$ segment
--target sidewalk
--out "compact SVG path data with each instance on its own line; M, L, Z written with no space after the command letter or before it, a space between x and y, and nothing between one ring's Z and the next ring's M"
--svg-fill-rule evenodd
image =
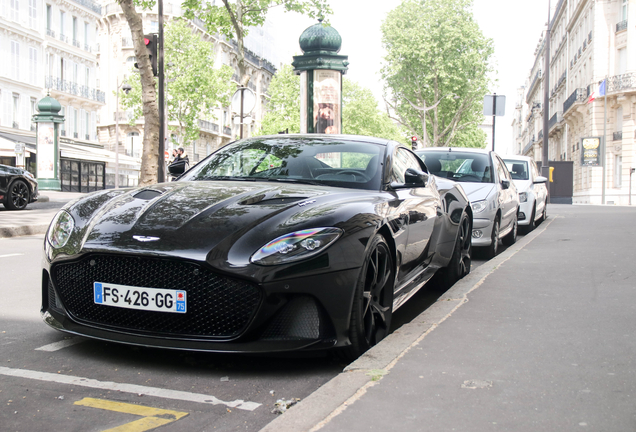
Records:
M46 231L52 219L61 207L68 202L86 195L82 193L51 191L41 191L37 202L29 204L25 210L19 211L9 211L0 205L0 238L5 237L11 237L25 235L44 234Z
M600 431L634 431L636 423L636 343L636 268L633 264L636 210L631 208L550 205L548 219L533 232L458 283L420 316L395 332L348 367L338 376L265 427L260 432L341 431Z

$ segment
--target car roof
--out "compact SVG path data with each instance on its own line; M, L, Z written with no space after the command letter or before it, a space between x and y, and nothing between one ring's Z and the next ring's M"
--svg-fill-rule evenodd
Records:
M321 139L338 140L358 142L371 143L385 146L390 142L396 142L394 141L383 138L359 135L337 134L278 134L274 135L269 135L246 138L248 140L278 139L294 138L299 139Z
M530 161L534 161L534 159L530 157L519 155L516 155L512 156L507 156L503 157L502 155L502 158L504 161L509 160L525 161L529 162Z
M415 153L434 152L434 151L441 152L451 152L455 151L458 152L464 152L484 154L489 154L493 152L491 150L481 149L462 147L429 147L427 148L415 150Z

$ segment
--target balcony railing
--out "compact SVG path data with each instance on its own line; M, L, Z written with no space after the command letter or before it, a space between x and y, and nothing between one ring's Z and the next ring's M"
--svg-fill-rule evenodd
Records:
M73 45L78 48L82 47L81 46L80 42L78 40L74 39L72 41L72 45Z
M225 126L224 128L223 126L223 133L224 135L228 135L228 136L232 134L232 131L230 127Z
M591 30L588 36L588 42L589 44L592 40L592 32Z
M529 87L527 95L526 102L529 102L533 95L533 91L538 80L542 78L542 70L539 70L535 75L531 84Z
M624 20L616 24L616 31L617 33L622 31L627 30L627 26L628 24L627 20Z
M60 135L64 137L66 137L66 130L62 129L60 132Z
M526 145L523 150L523 153L521 154L525 155L531 150L534 143L534 137L532 137Z
M19 123L15 121L12 122L12 127L16 129L19 129Z
M537 140L540 141L542 141L544 134L543 135L543 130L539 131Z
M133 43L132 38L124 37L122 37L122 48L130 48L134 47Z
M91 47L87 44L85 42L84 46L84 50L88 52L92 52Z
M63 34L60 34L59 37L60 40L66 43L68 43L68 37Z
M102 11L102 7L90 0L71 0L76 3L89 9L96 13L101 15Z
M559 123L563 120L562 117L562 112L557 112L550 118L549 123L549 130L553 130L552 129L557 123Z
M622 131L618 131L613 133L613 141L615 141L622 140Z
M204 120L199 119L198 121L199 125L200 128L206 130L210 130L217 133L219 132L219 127L217 124Z
M578 88L570 95L563 105L563 111L564 115L576 102L584 102L587 90L584 88Z
M51 37L55 38L55 32L52 30L47 28L46 30L46 34Z
M73 135L73 136L76 140L78 137L78 132L74 132Z
M105 93L101 91L84 86L80 86L76 83L74 83L58 78L47 76L45 80L45 85L47 89L52 89L66 93L67 93L93 100L98 102L105 103Z
M607 89L608 93L622 91L636 88L636 73L631 72L626 74L618 75L608 78L608 84Z
M89 134L85 134L85 140L90 140L90 135Z

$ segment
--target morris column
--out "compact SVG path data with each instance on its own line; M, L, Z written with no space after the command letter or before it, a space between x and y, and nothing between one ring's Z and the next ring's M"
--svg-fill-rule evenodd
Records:
M300 75L301 119L300 129L301 133L317 133L338 134L342 133L342 75L347 72L348 56L337 55L341 47L342 39L339 33L332 27L319 21L320 22L306 29L299 38L299 42L303 55L295 56L292 65L296 74Z
M39 113L32 116L32 121L37 124L36 135L37 153L36 157L37 162L36 177L38 181L38 188L41 190L61 190L61 186L59 166L59 144L58 140L59 128L59 124L64 122L64 116L59 114L62 105L55 99L48 95L39 101L36 108Z

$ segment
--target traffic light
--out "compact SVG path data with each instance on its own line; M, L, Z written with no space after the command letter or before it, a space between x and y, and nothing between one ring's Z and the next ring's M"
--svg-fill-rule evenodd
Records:
M412 145L412 149L414 150L418 148L418 138L417 136L413 136L411 137Z
M157 59L157 45L158 47L157 38L157 34L149 34L144 36L144 42L146 46L149 57L151 62L153 74L154 76L158 76ZM134 63L134 67L138 69L138 63Z

